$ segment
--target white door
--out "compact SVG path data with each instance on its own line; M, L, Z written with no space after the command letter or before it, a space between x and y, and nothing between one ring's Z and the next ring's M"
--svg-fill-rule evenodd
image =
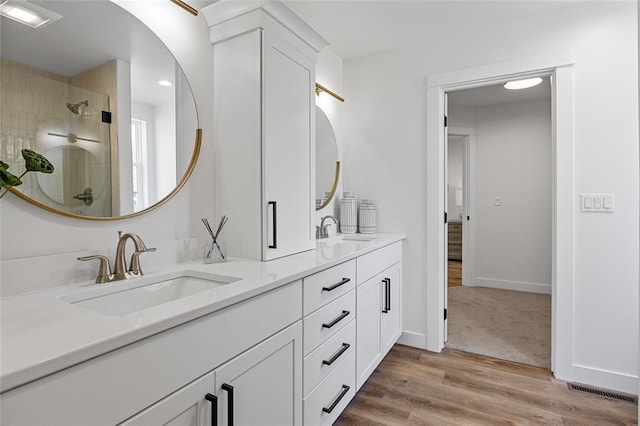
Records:
M315 192L311 187L311 175L312 149L311 129L314 129L315 114L312 86L314 82L314 69L302 55L272 34L264 34L265 60L264 64L263 133L264 196L263 205L264 228L263 259L268 260L315 248L315 236L311 231Z
M443 323L444 331L443 335L445 344L447 342L448 330L448 264L448 225L449 215L447 210L448 208L448 146L448 97L447 93L444 93L444 109L445 113L443 130L444 134L444 165L443 169L444 175L444 196L443 205L445 206L444 235L444 258L441 260L445 263L443 268L444 274L443 284L444 286L444 299L443 303L444 309L444 321Z
M388 352L398 339L401 333L400 291L401 277L401 263L398 263L383 272L383 283L384 287L382 300L381 333L381 347L383 356Z
M381 350L381 337L380 320L382 308L381 304L384 286L381 274L374 277L357 287L357 303L356 307L357 315L357 321L356 346L357 348L356 367L357 372L356 379L357 390L361 387L376 367L380 358Z
M265 426L290 426L302 424L302 324L298 322L272 337L233 359L215 370L215 388L218 399L218 425L248 426L258 425Z

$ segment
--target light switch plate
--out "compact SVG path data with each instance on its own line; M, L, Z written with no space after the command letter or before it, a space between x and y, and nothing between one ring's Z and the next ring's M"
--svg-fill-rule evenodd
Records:
M581 193L580 208L582 212L614 213L615 209L615 197L613 193Z

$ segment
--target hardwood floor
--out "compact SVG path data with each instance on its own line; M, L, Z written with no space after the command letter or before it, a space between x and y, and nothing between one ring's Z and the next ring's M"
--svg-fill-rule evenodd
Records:
M565 382L555 379L548 370L448 349L439 354L396 344L338 419L335 425L516 425L541 424L564 425L637 425L637 404L628 403L568 390Z
M448 260L448 287L462 286L462 261Z

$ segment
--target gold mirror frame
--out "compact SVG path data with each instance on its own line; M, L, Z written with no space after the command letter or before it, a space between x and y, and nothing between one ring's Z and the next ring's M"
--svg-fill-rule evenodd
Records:
M192 156L189 164L184 175L176 187L166 196L156 203L140 211L121 216L110 216L106 217L92 216L86 216L70 213L50 206L40 202L26 195L13 187L9 188L9 191L26 201L45 210L67 217L95 221L111 221L132 218L151 211L163 205L171 199L186 183L194 170L200 151L202 140L202 129L196 129L195 144ZM332 197L335 190L335 184L332 193Z
M335 175L334 180L330 194L327 198L324 203L323 203L318 207L316 207L316 211L318 211L328 206L328 205L332 200L336 192L338 184L340 173L340 169L341 165L340 161L336 161L335 171Z

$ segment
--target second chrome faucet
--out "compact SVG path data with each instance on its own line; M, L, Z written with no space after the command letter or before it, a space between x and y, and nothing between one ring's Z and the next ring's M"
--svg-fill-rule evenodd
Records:
M143 275L139 259L140 254L147 252L155 252L156 248L147 248L141 237L134 233L127 233L123 234L119 231L119 239L116 251L115 266L112 273L109 260L106 256L100 255L95 255L80 257L77 259L82 261L95 260L99 260L100 264L96 283L104 283L136 277ZM135 250L131 257L127 270L125 255L126 244L129 239L133 241Z

